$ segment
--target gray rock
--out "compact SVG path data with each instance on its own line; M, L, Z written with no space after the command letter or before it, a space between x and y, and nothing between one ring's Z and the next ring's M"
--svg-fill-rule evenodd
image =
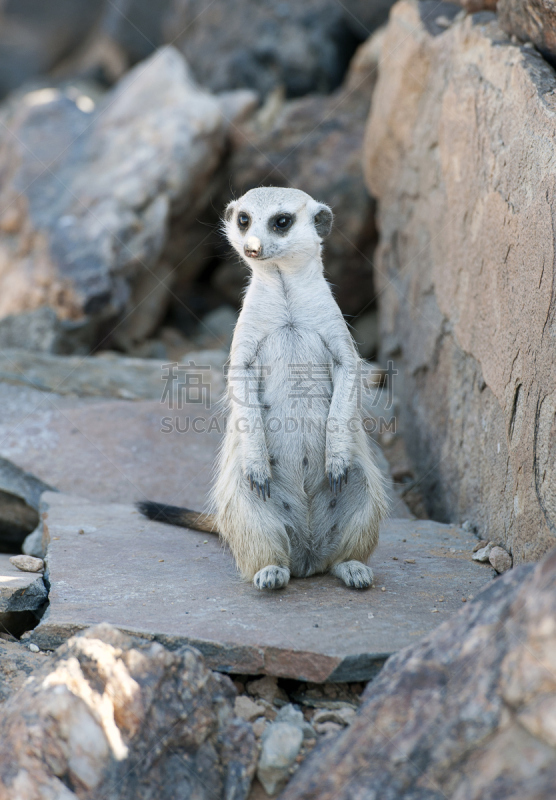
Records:
M93 339L95 334L95 325L89 320L78 321L59 319L53 308L43 307L32 311L9 315L0 320L0 345L1 349L16 348L24 348L35 353L48 353L61 354L72 353L86 355L90 350L90 343Z
M22 572L11 563L9 556L0 553L0 614L10 614L28 611L32 612L40 610L49 596L41 574L29 572Z
M52 491L52 487L25 471L6 459L0 457L0 550L18 551L25 537L39 525L39 506L41 494L48 490Z
M3 110L4 142L0 157L3 178L0 198L4 212L0 217L0 260L6 264L0 282L0 318L49 306L59 318L87 327L90 346L103 321L123 316L132 308L135 286L149 269L157 274L158 262L165 243L170 214L187 214L190 221L195 220L209 179L220 162L228 130L218 99L197 87L182 56L170 46L159 51L127 74L90 113L83 112L68 94L57 89L42 89L24 95L20 102ZM62 328L56 322L50 336L57 350L69 350L76 340L75 330L65 339ZM162 292L160 302L165 302L167 293ZM21 338L11 332L18 344Z
M340 5L330 0L306 0L301 4L287 0L277 3L255 0L240 0L231 7L225 0L215 0L208 6L201 0L175 0L166 23L167 40L177 45L186 56L201 84L215 91L250 87L265 95L277 85L284 85L289 96L299 96L312 92L328 92L337 87L341 80L353 47L353 40Z
M450 621L389 660L380 675L364 690L363 703L353 723L321 752L308 757L287 787L280 800L378 800L418 800L490 798L494 800L528 800L556 797L556 738L554 730L554 710L556 702L556 627L553 620L556 603L556 550L552 550L538 565L523 565L496 579Z
M491 550L489 556L489 562L498 573L501 574L512 568L513 561L511 556L502 547L494 546Z
M34 531L26 536L21 546L22 552L26 555L42 559L44 559L45 551L43 544L43 526L41 522Z
M269 674L320 683L367 680L377 674L387 654L412 643L418 635L431 630L461 607L463 598L476 593L491 578L492 570L471 561L469 543L459 530L427 521L389 520L381 527L381 538L372 560L377 588L369 592L351 593L333 576L317 576L292 582L285 593L272 595L261 604L253 586L240 580L232 558L217 537L142 519L134 507L121 502L141 487L147 496L196 508L209 493L211 443L201 444L198 436L169 436L159 443L139 417L129 417L138 404L129 404L124 416L111 405L104 413L98 406L91 409L101 427L110 414L112 421L102 440L102 459L98 447L82 454L79 469L61 476L67 486L72 479L82 497L50 493L42 497L50 588L49 607L31 638L42 648L54 648L81 628L103 621L145 637L165 642L173 648L189 643L201 650L211 668L238 674ZM83 500L83 495L110 493L120 497L120 502L102 503ZM121 458L143 436L142 450L130 463ZM260 700L270 718L276 717L273 707ZM143 419L152 420L152 406ZM322 703L328 707L335 701L325 698ZM66 442L58 448L68 454ZM88 438L93 439L94 431L88 427ZM437 605L438 615L430 612Z
M88 0L53 0L46 5L42 0L28 0L24 3L16 2L3 3L0 14L0 98L34 76L47 72L69 51L84 41L91 28L99 20L102 10L102 3L92 3Z
M473 560L481 562L487 562L489 559L490 553L494 546L494 542L489 542L487 545L474 551L472 556Z
M220 348L229 352L233 335L234 328L237 321L237 312L229 306L221 306L203 317L200 324L197 339L198 346L202 348Z
M268 795L274 796L288 779L290 769L293 765L302 745L303 734L299 726L286 722L275 722L267 726L262 737L261 746L261 753L257 769L257 776Z
M0 380L11 384L31 387L58 395L76 395L80 397L99 397L132 400L161 399L165 386L164 374L171 376L170 362L166 360L131 358L112 353L87 358L36 353L19 349L0 351ZM204 381L211 384L211 390L215 398L224 390L224 375L223 370L227 357L226 350L213 349L192 351L186 354L181 363L210 368L203 371ZM179 382L183 383L186 371L195 371L196 367L184 367L180 373L175 373L182 377L169 386L172 392L179 392Z
M0 779L6 792L23 800L46 800L53 797L76 798L108 797L123 800L170 800L178 796L212 800L246 799L256 763L255 740L250 726L233 716L233 703L235 692L229 678L207 671L198 652L188 647L172 652L155 642L139 642L104 624L70 640L53 658L37 671L20 691L10 697L0 712Z
M303 739L313 739L317 737L311 724L306 721L302 711L295 707L293 704L290 703L283 706L278 712L275 719L275 722L285 722L291 725L297 726L303 732Z

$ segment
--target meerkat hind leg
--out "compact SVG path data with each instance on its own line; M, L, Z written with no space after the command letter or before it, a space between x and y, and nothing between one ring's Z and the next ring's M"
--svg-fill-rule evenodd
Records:
M284 587L289 583L290 577L290 570L287 568L273 565L269 565L258 571L254 578L254 584L259 590L268 589L279 589Z
M371 587L374 579L372 569L366 565L356 560L352 560L337 564L330 570L332 574L341 579L345 585L351 588L364 589Z

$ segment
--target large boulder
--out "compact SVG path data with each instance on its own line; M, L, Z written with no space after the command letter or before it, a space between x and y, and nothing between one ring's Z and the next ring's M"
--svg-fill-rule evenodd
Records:
M255 117L236 129L232 134L233 150L230 165L230 183L237 197L258 185L295 186L332 207L336 216L332 234L326 241L324 258L326 271L334 286L335 293L343 311L352 314L359 312L374 296L372 284L372 258L376 237L373 214L374 205L366 190L361 172L361 155L364 130L377 74L381 37L378 33L360 47L352 62L344 85L331 96L313 96L287 102L272 113L268 105ZM225 274L224 284L241 272L235 263Z
M555 73L534 49L516 45L501 31L495 15L487 12L462 18L457 6L445 5L442 25L438 24L438 3L403 0L392 9L366 138L365 167L369 189L378 198L381 236L376 271L379 292L383 360L393 359L400 369L395 388L408 449L416 467L432 518L447 521L466 521L477 526L482 537L504 546L518 562L537 559L554 545L556 530L556 394L554 217L556 182L553 153Z
M265 94L278 85L284 85L288 95L294 97L313 92L329 92L339 85L356 42L350 31L341 5L333 0L306 0L302 3L265 0L241 0L230 5L226 0L215 0L208 4L202 0L174 0L166 25L167 40L182 50L201 84L217 91L247 87Z
M51 69L59 60L84 41L90 29L101 17L103 4L89 0L53 0L47 3L42 0L6 0L0 6L0 98L24 82Z
M178 797L215 798L243 800L247 795L255 767L256 745L251 727L233 716L235 690L229 678L207 671L198 652L188 647L170 653L161 644L139 642L103 624L71 640L58 651L55 658L33 673L24 686L5 703L0 714L2 737L0 744L0 798L27 800L76 799L145 800L155 797L162 800Z
M168 46L137 66L92 110L92 99L53 89L36 90L7 105L1 118L3 131L0 142L0 171L3 177L0 193L0 318L50 307L59 319L72 323L67 332L59 326L51 337L58 351L71 350L71 345L84 349L75 329L86 329L90 345L103 322L121 317L144 298L145 275L166 286L152 315L157 322L168 296L171 279L167 266L158 260L164 246L170 216L187 212L189 222L206 202L204 195L207 182L221 160L228 125L218 99L197 87L181 54ZM123 341L135 321L131 314L117 330ZM12 322L7 335L14 337L13 344L20 344ZM149 329L141 320L141 333L147 336Z
M501 26L507 31L525 42L532 41L545 57L554 64L556 60L556 0L498 0L497 8Z
M556 551L552 551L536 568L528 564L511 571L488 586L455 617L420 642L392 657L364 693L362 707L348 730L307 760L282 795L280 800L442 800L446 798L461 800L537 800L556 796L556 738L553 725L556 705L556 628L553 621L556 602Z

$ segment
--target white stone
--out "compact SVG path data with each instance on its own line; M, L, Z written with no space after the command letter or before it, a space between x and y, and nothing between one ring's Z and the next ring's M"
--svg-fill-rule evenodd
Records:
M10 558L11 564L21 571L35 573L44 571L44 562L42 558L38 558L30 555L17 555Z
M300 751L303 739L303 733L299 727L285 722L275 722L267 727L263 736L261 754L257 770L257 776L269 796L275 795L289 777L289 771Z

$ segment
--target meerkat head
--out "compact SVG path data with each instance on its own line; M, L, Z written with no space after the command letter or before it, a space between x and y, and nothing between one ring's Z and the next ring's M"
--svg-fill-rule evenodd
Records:
M303 191L287 188L261 187L250 191L227 206L224 217L225 232L230 243L253 270L273 264L286 268L300 268L314 257L320 255L322 240L329 234L332 227L333 215L329 207L316 201Z

